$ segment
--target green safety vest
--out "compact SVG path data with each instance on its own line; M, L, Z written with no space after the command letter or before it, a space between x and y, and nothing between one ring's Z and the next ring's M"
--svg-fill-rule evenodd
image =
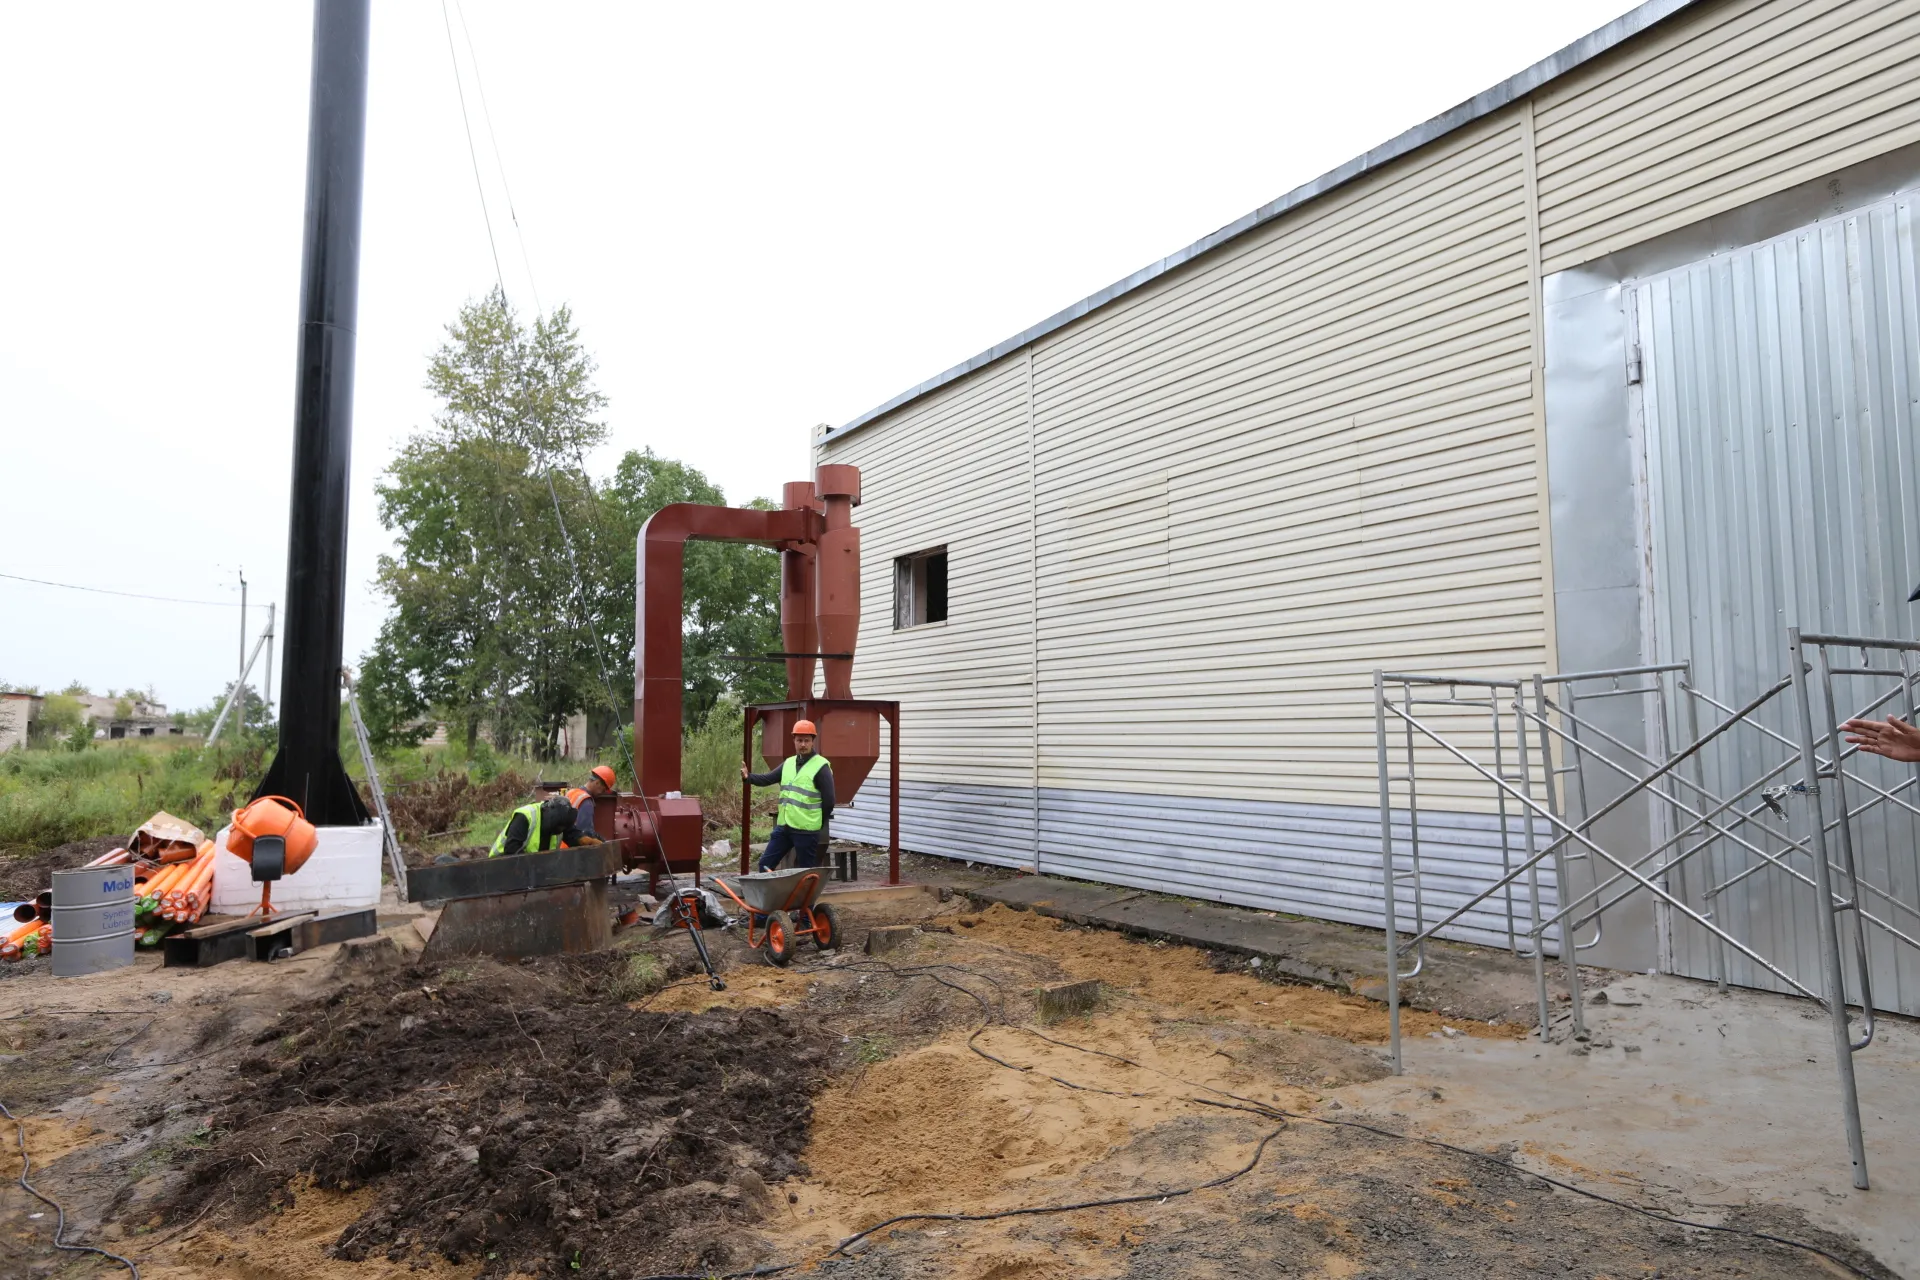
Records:
M527 839L522 852L533 853L550 851L552 844L542 847L547 837L542 828L542 817L543 801L537 801L516 808L512 813L525 816L528 827ZM501 830L488 853L489 857L502 855L511 825L511 815L508 822ZM554 833L550 839L557 843L560 833Z
M782 767L777 824L800 831L819 831L823 826L822 799L815 783L818 773L829 764L824 756L816 753L803 764L797 764L797 756L788 756Z

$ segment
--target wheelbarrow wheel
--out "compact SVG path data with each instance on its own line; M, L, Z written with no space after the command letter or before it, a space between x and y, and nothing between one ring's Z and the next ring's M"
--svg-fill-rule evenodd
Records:
M793 925L785 912L773 912L766 918L766 938L763 949L768 961L775 966L784 967L790 963L795 947Z
M836 912L831 905L816 905L812 911L814 926L813 937L817 946L823 950L836 950L841 946L842 935Z

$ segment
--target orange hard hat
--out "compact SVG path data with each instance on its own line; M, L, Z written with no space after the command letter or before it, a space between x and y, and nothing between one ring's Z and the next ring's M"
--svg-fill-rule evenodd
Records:
M592 775L600 780L610 789L615 789L617 785L617 780L615 772L612 767L605 765L599 765L590 771Z
M817 736L817 730L812 720L802 719L796 722L791 731L794 736L804 735Z
M566 799L577 808L590 797L584 789L578 788L571 788L566 793Z

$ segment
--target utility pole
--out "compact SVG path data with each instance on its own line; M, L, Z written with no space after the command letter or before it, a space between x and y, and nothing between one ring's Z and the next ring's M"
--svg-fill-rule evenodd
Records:
M266 632L267 637L266 666L262 694L267 720L272 721L273 697L273 648L276 641L275 630L276 602L270 602L268 622Z
M235 693L240 714L239 725L244 730L245 681L247 664L246 642L247 584L243 568L238 570L241 598L240 613L239 649L238 658L239 662Z

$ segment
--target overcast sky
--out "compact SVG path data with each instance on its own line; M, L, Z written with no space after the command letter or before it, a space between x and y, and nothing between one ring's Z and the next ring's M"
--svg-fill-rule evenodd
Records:
M346 650L351 665L377 632L375 478L407 434L431 417L423 368L454 312L496 279L449 52L449 17L507 293L520 306L571 304L610 401L604 471L620 451L648 446L702 468L739 502L804 476L812 424L838 424L1535 62L1627 9L1626 0L1289 3L534 4L379 0L373 21ZM283 593L311 15L305 3L9 3L0 5L0 574L198 600L237 602L236 570L245 568L255 609ZM147 687L177 709L208 702L238 666L237 610L89 595L0 578L0 681Z

